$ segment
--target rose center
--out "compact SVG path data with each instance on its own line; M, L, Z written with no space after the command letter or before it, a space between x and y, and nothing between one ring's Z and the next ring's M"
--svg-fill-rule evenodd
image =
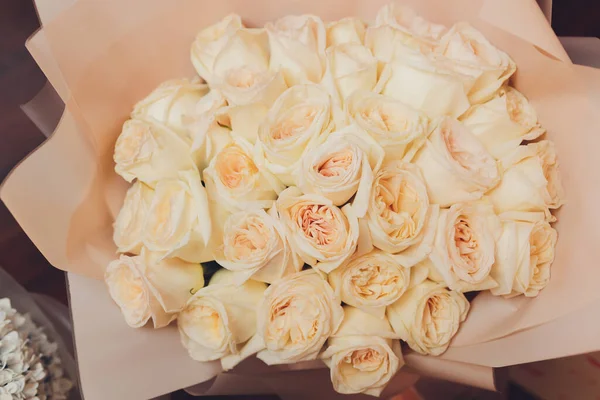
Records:
M440 343L444 337L448 337L451 333L452 319L448 312L448 308L446 304L447 299L447 295L442 295L438 294L430 297L425 306L422 318L422 324L425 336L431 343Z
M470 227L468 222L464 217L460 217L455 224L454 241L460 257L466 264L471 271L476 268L478 261L478 241L473 231Z
M232 86L242 89L247 89L252 87L257 84L258 78L257 74L250 70L246 68L240 68L238 69L230 70L227 74L227 82Z
M145 305L145 291L142 278L136 274L129 268L122 267L118 271L118 276L116 280L117 284L117 295L120 301L119 302L127 305L127 308L135 310L143 308Z
M115 153L116 162L121 163L142 161L150 158L155 148L155 144L149 130L149 128L136 125L129 125L128 131L124 134L120 136L117 145L117 150Z
M148 231L155 241L163 244L171 240L174 240L176 231L181 227L180 231L186 231L184 225L188 223L187 215L190 211L190 200L185 191L180 188L174 188L165 193L154 205L153 209L150 213L151 218L148 223L149 224Z
M553 258L553 251L552 236L548 233L547 229L542 226L536 226L533 230L530 236L530 256L536 260L535 264L539 265L551 262Z
M385 358L382 354L375 350L370 348L366 348L364 349L354 350L353 352L345 356L343 361L347 364L351 364L353 368L359 371L364 372L370 372L375 371L380 368Z
M313 205L304 207L300 210L297 223L304 233L304 235L319 246L327 246L335 242L339 236L338 228L340 223L332 208L324 205Z
M375 108L366 110L361 113L363 118L369 122L372 125L381 130L386 131L402 131L407 130L408 124L406 120L402 118L394 118L392 113L387 112L387 111L380 107Z
M315 168L318 173L324 177L336 177L341 176L346 174L353 161L353 153L349 149L345 149L345 150L331 154L326 160L319 164Z
M238 228L234 236L233 243L233 247L235 258L239 260L248 259L255 253L265 249L270 235L264 224L263 224L258 221L249 221Z
M400 175L395 175L378 180L380 181L376 188L376 201L380 217L389 222L391 230L388 234L394 237L404 239L412 238L416 235L418 227L417 215L420 209L419 195L412 185Z
M251 176L255 175L259 171L252 160L243 150L236 146L231 146L226 148L217 155L216 168L219 178L223 185L230 189L234 189L239 187L248 182Z
M388 296L393 293L398 284L400 277L388 268L377 265L371 265L363 267L357 268L353 273L351 277L351 282L356 294L361 297L375 301Z
M267 336L268 345L273 345L279 349L284 348L290 345L295 346L299 346L314 339L319 330L319 311L314 308L308 299L290 298L282 299L271 308L270 322L268 327Z
M225 328L221 316L214 308L204 305L197 305L185 311L183 317L186 322L184 327L196 327L193 329L186 329L186 334L202 345L213 348L218 348L222 345Z
M272 129L271 136L274 140L283 140L293 138L302 135L313 123L317 114L316 108L308 105L302 105L288 111Z

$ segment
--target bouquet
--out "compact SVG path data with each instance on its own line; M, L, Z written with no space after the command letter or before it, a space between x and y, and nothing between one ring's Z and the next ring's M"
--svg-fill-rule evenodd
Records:
M488 291L497 297L536 296L548 283L557 239L552 212L564 203L556 153L527 98L509 84L517 66L510 56L490 43L482 33L464 21L448 27L427 21L410 9L392 3L380 9L373 25L352 17L326 23L314 15L289 15L259 28L247 28L234 13L199 32L191 47L191 61L199 76L166 81L135 105L114 146L115 171L131 185L115 221L113 238L120 256L107 265L104 281L130 327L165 327L176 319L181 342L195 361L219 360L226 371L253 354L270 366L322 359L330 368L333 388L340 393L363 393L378 396L403 364L401 342L417 353L436 356L445 352L469 311L469 293Z
M61 359L58 353L58 345L50 340L40 327L36 325L28 314L24 315L12 308L10 299L4 297L0 302L0 400L66 400L73 384L67 377L63 368Z

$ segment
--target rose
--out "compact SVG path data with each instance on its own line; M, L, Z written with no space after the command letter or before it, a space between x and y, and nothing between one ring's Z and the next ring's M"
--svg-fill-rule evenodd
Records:
M176 132L187 141L191 140L190 134L188 129L189 121L192 117L195 111L196 105L208 92L208 88L206 84L202 84L198 78L193 79L174 79L162 83L144 99L139 102L135 105L131 114L133 118L149 119L158 121Z
M353 206L356 214L359 218L363 217L367 210L373 177L381 165L384 155L383 149L373 139L356 127L349 126L341 130L331 133L323 143L312 150L301 159L301 167L295 174L298 187L305 193L311 193L321 195L332 201L335 206L342 206L354 195Z
M235 14L230 14L217 23L206 28L199 32L194 41L191 50L191 61L198 74L209 83L213 83L213 67L215 59L219 53L226 44L230 36L243 27L240 16Z
M199 174L195 171L188 171L179 173L179 179L162 180L156 185L154 194L143 231L144 235L143 240L144 244L149 250L162 253L167 257L178 257L189 262L203 262L212 260L212 249L207 247L212 231L211 218L206 191L201 183Z
M415 154L425 141L430 129L429 119L422 113L390 97L370 92L357 91L346 101L346 109L349 119L365 131L383 147L387 160L398 159L410 161Z
M259 166L263 166L288 186L293 184L292 172L298 167L301 157L324 140L334 127L333 114L330 95L319 85L298 85L289 89L280 96L270 109L259 129L256 153L256 160Z
M244 345L256 333L256 308L261 300L266 289L266 284L250 280L239 286L233 284L233 273L226 270L219 270L212 278L209 285L199 290L189 299L180 313L177 320L181 341L192 359L199 361L208 361L221 359L224 368L229 369L231 360L242 361L240 355L243 350Z
M330 91L339 104L344 104L347 97L358 90L370 91L374 89L378 80L377 61L368 49L361 44L351 43L347 43L327 48L326 52L327 68L323 79L323 83Z
M364 42L365 46L370 50L375 58L382 63L387 63L397 60L402 60L403 57L414 55L415 53L428 54L432 52L434 48L434 43L426 39L420 37L416 37L406 31L395 28L390 25L370 26L366 32Z
M347 43L351 43L362 44L365 36L365 23L358 18L348 17L340 20L328 23L326 27L326 45L329 47Z
M300 271L303 264L297 254L292 251L285 235L283 227L276 214L276 210L272 208L268 213L261 209L257 210L242 211L231 215L226 221L223 231L223 245L218 248L215 253L215 259L220 265L234 273L233 278L233 283L242 283L249 279L271 283L283 277Z
M132 119L125 122L121 133L117 139L113 157L115 164L115 171L127 181L131 182L137 179L151 186L160 180L176 177L179 171L186 170L192 170L196 168L190 153L190 146L173 131L156 121Z
M550 277L550 268L554 258L554 251L557 240L557 233L544 218L544 214L536 213L519 213L519 219L503 221L502 234L497 243L496 261L490 274L498 283L498 287L491 289L492 294L510 297L521 294L530 297L535 297L548 284Z
M123 204L113 225L114 230L113 235L113 240L117 247L118 253L124 253L139 254L142 248L142 244L143 230L154 193L152 189L140 181L136 181L128 190Z
M341 323L344 315L340 302L327 282L315 270L307 270L286 277L273 283L265 292L257 312L257 335L260 339L262 350L258 352L257 357L269 365L284 364L315 359L327 339L337 330Z
M191 294L204 286L203 270L201 264L188 263L176 258L161 259L159 255L142 250L142 255L131 257L122 254L119 259L112 261L105 270L105 281L108 287L110 295L120 308L127 324L132 327L143 327L151 318L155 328L160 328L168 325L182 308Z
M190 123L189 128L193 141L191 149L197 160L199 170L203 171L218 152L226 146L231 140L230 129L221 126L221 122L223 110L227 108L227 101L221 92L213 89L197 103L194 115L194 120Z
M394 50L394 60L390 62L384 67L376 90L382 94L390 96L426 113L430 117L450 116L455 118L466 112L470 105L467 95L474 83L474 77L451 68L449 62L437 56L430 54L424 55L417 51L404 51Z
M382 7L379 11L376 18L376 26L389 25L394 28L410 34L416 37L429 40L433 42L438 40L446 31L446 27L442 25L431 23L420 16L411 8L390 2L390 3Z
M467 300L462 293L448 290L443 285L430 281L426 281L409 290L396 302L387 308L386 314L393 329L399 336L403 340L415 351L422 354L439 355L446 351L453 336L457 333L460 323L465 320L470 306Z
M277 197L277 193L284 189L274 177L270 177L267 171L260 171L252 159L252 145L241 137L234 137L232 141L223 148L211 161L208 167L204 171L204 179L206 186L212 197L230 212L253 208L268 208Z
M344 394L363 393L378 397L388 383L404 363L399 342L393 339L395 335L388 321L384 318L378 318L352 307L344 307L344 319L337 333L328 340L328 347L320 356L330 369L330 374L333 386L336 391Z
M281 193L276 204L284 228L293 250L301 257L304 262L321 271L329 273L339 266L354 253L357 247L359 234L358 220L351 206L347 204L341 209L333 205L331 201L324 197L310 194L303 195L298 188L290 187Z
M430 205L423 178L418 168L411 164L400 161L392 161L384 164L376 176L373 184L367 217L369 231L373 245L386 252L394 254L394 258L405 267L411 267L419 262L428 255L432 248L439 209L438 205Z
M520 92L510 87L501 89L496 96L485 103L474 106L464 115L460 118L462 123L468 127L494 157L501 158L516 148L522 141L536 139L545 132L539 123L534 109Z
M564 192L561 184L554 144L546 140L518 147L499 161L504 171L504 176L499 185L493 190L488 195L498 214L509 211L520 211L545 212L548 220L553 221L554 219L550 213L549 209L558 209L564 202Z
M364 255L356 254L348 261L328 275L328 281L344 303L360 309L381 318L385 317L385 308L400 298L409 287L411 271L397 262L391 254L378 250L374 250Z
M222 92L230 105L247 105L253 103L262 103L268 108L287 87L282 75L277 72L269 70L269 54L268 39L264 30L255 30L242 28L233 33L227 38L226 42L214 59L211 85Z
M453 62L453 68L476 79L475 83L469 92L469 101L474 104L480 103L492 97L502 85L516 70L516 66L513 60L505 53L495 47L487 40L483 34L465 22L459 22L452 27L440 40L435 53L441 54Z
M435 270L434 276L439 276L451 290L464 292L476 290L486 290L498 285L490 274L495 258L495 250L496 242L500 237L502 230L501 224L491 205L482 203L458 203L447 209L441 210L435 240L433 251L430 256L432 266Z
M316 83L320 82L324 72L324 53L326 45L326 31L322 20L318 17L309 15L294 16L290 15L279 19L274 23L266 23L265 28L268 35L271 52L270 67L272 71L281 71L288 86L311 82Z
M412 161L421 169L426 183L430 201L443 207L449 206L455 203L479 199L499 182L501 178L496 160L489 154L485 148L467 128L459 122L450 118L443 118Z

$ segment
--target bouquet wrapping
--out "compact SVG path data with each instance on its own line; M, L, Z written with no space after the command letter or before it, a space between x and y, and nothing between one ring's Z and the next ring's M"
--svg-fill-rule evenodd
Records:
M59 12L42 1L38 4L41 15L47 16L44 26L29 42L30 50L68 106L53 137L14 171L2 188L2 198L39 249L56 267L91 278L102 278L105 267L113 260L116 248L112 240L112 227L128 187L113 173L112 150L119 129L133 105L161 82L176 76L190 76L194 73L185 56L199 27L210 24L233 11L243 16L248 25L260 25L288 14L311 13L329 21L352 15L371 21L382 4L357 1L321 4L310 2L281 2L263 9L234 1L204 7L199 3L182 1L168 4L152 2L97 3L81 0ZM534 2L505 2L467 1L449 4L434 2L406 2L428 19L451 26L455 21L468 20L498 47L508 52L519 67L512 84L531 101L548 136L558 148L567 201L555 226L560 235L550 283L533 302L522 296L507 300L483 292L472 302L469 316L445 353L439 358L426 360L415 354L406 355L407 364L456 380L448 371L462 367L497 367L598 349L593 333L599 330L586 315L587 307L597 302L594 262L599 254L594 245L600 235L595 223L598 212L595 206L600 187L590 172L598 168L593 152L598 140L593 132L598 123L591 94L598 80L598 72L571 65ZM154 365L166 370L161 380L143 389L150 396L213 378L222 369L218 363L195 364L179 347L176 328L130 332L100 283L74 275L70 277L77 346L84 389L87 385L90 398L107 390L92 378L103 367L94 361L99 348L109 356L112 377L127 377L129 383L114 396L126 398L128 394L139 396L140 387ZM561 343L550 342L548 332L568 332ZM280 180L290 179L288 171L274 170ZM262 376L299 372L262 371ZM177 365L177 375L163 365ZM157 354L147 355L147 345L155 349ZM500 155L503 148L490 143ZM472 96L486 96L480 90ZM522 26L534 27L525 33ZM477 123L475 112L469 118ZM446 194L440 192L440 204ZM104 28L110 20L111 30Z

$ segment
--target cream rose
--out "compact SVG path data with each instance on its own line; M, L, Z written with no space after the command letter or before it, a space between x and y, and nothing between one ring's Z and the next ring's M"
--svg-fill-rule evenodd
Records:
M426 188L421 174L418 168L412 164L399 161L392 161L384 164L376 176L373 184L367 217L369 231L373 245L386 252L394 254L394 258L404 267L411 267L426 257L432 249L439 209L438 205L430 205Z
M259 128L256 152L256 161L281 180L283 184L290 186L294 183L292 173L299 166L302 156L324 141L326 137L334 128L332 104L331 97L320 85L298 85L287 90L273 105Z
M389 323L385 318L381 319L368 314L356 308L350 307L344 307L344 320L335 335L328 340L328 347L320 356L330 369L330 374L333 386L336 391L343 394L363 393L374 396L379 396L389 382L404 364L399 341L393 339L395 335Z
M268 39L265 30L241 28L229 36L225 44L214 59L212 87L221 91L230 105L235 106L247 105L253 103L261 103L268 107L272 104L287 87L281 73L269 70L269 63L270 59Z
M115 172L129 182L137 179L149 185L153 186L157 181L176 177L179 171L196 169L195 165L190 152L190 146L173 131L156 121L132 119L125 122L121 133L117 139L115 146L113 158L115 163Z
M353 254L357 247L359 234L358 220L351 206L347 205L341 209L333 205L331 201L322 196L309 194L303 195L297 187L290 187L282 192L277 201L277 208L283 225L293 250L301 257L304 262L321 271L328 273L338 267Z
M544 218L543 214L535 213L522 213L519 220L508 220L503 222L502 234L497 243L496 261L490 274L498 283L498 287L491 289L492 294L510 297L521 294L530 297L535 297L548 284L550 277L550 268L554 258L554 253L557 240L557 233Z
M227 107L227 102L223 95L220 91L213 89L197 103L194 115L194 119L189 126L190 132L193 140L191 150L197 161L198 169L202 172L209 164L216 154L231 142L231 130L221 125L222 114Z
M470 106L468 94L474 82L473 77L455 70L450 67L448 62L434 55L424 55L417 51L397 53L397 58L386 65L383 70L376 91L394 98L422 111L432 118L443 116L457 117L463 114Z
M485 103L473 107L464 115L460 118L462 123L471 131L494 157L499 158L506 155L519 146L522 141L536 139L545 132L538 122L537 116L534 109L520 92L510 87L505 87L499 91L495 97Z
M193 172L180 172L179 179L163 180L157 184L144 229L143 243L149 250L162 253L167 257L178 257L189 262L203 262L212 260L212 249L207 248L212 231L211 218L206 191L201 183L199 174L194 170Z
M327 65L323 83L330 91L339 104L344 104L347 97L359 90L370 91L374 89L378 80L378 68L377 61L368 49L361 44L351 43L347 43L327 48L326 53Z
M250 279L270 283L286 276L300 271L303 265L299 256L292 251L285 235L283 227L273 207L268 213L261 209L257 210L242 211L231 215L226 221L223 231L223 245L218 248L215 253L215 259L220 265L234 273L233 281L238 284Z
M443 207L449 206L455 203L479 199L483 194L497 185L501 178L496 160L489 154L485 148L469 130L461 123L450 118L443 118L412 161L421 169L426 183L430 201Z
M558 209L564 202L564 192L561 184L554 144L546 140L536 143L532 143L525 146L520 146L499 161L505 173L503 179L495 189L487 193L497 213L503 213L509 211L518 211L545 212L548 220L553 221L554 217L550 213L549 209Z
M122 253L139 254L142 248L143 231L154 192L151 188L140 181L136 181L128 190L122 207L119 212L113 225L114 230L113 235L113 240L117 247L117 252Z
M349 119L365 131L383 147L387 160L393 160L402 159L409 162L415 154L424 143L430 131L430 121L423 113L390 97L370 92L357 91L346 101L346 109Z
M498 285L490 274L495 258L496 242L500 237L502 230L500 220L493 210L491 205L483 203L458 203L447 209L441 210L433 250L430 257L436 276L440 276L450 289L464 292L476 290L486 290Z
M190 295L204 286L203 270L201 264L188 263L176 258L161 259L159 255L142 250L142 255L131 257L122 254L119 259L112 261L105 270L105 281L108 287L110 295L120 308L127 324L132 327L143 327L151 318L155 329L167 326L184 306Z
M424 38L416 37L406 31L395 28L390 25L380 25L369 27L366 32L364 42L365 46L370 50L375 58L382 63L388 63L392 61L402 60L403 57L415 55L415 53L428 54L433 52L434 47L434 43Z
M451 60L454 65L454 69L475 78L476 82L469 92L469 99L472 104L480 103L492 97L517 69L514 62L508 55L491 44L483 34L465 22L459 22L452 27L441 39L436 51Z
M194 41L191 48L191 61L198 74L211 84L214 80L213 75L213 67L215 59L225 45L227 44L229 37L243 27L240 16L235 14L230 14L217 23L206 28L199 32Z
M328 23L326 27L326 43L327 47L350 43L362 44L364 40L366 27L364 22L358 18L348 17L340 20Z
M134 107L132 114L132 118L156 120L178 133L185 141L191 141L191 135L189 131L189 123L195 113L196 105L209 91L208 86L197 79L175 79L164 82L160 85L144 99L137 103Z
M177 318L178 327L182 344L188 351L191 358L197 361L208 361L220 359L224 368L228 370L231 366L231 360L236 359L235 363L240 361L244 345L256 334L256 310L267 287L264 283L249 280L240 286L233 284L233 274L226 270L221 270L215 273L208 286L197 291L187 302Z
M315 270L307 270L286 277L273 283L267 290L257 312L257 334L264 348L258 352L257 357L269 365L293 363L301 361L316 359L318 354L328 338L336 332L342 321L344 312L339 299L326 281Z
M388 253L378 250L374 250L364 255L355 255L348 261L328 275L328 281L344 303L362 310L383 319L385 315L385 308L400 298L410 285L411 270L401 265Z
M324 53L326 45L326 31L322 20L318 17L310 15L304 15L298 16L290 15L282 18L273 23L268 23L264 26L268 34L271 52L270 67L272 71L281 71L288 86L312 82L317 83L321 81L325 67Z
M252 159L252 144L239 137L234 137L231 143L225 146L211 161L208 167L204 171L204 180L207 188L215 198L219 202L230 212L254 208L268 208L277 197L277 193L285 188L273 177L269 177L268 171L260 171Z
M403 31L413 36L434 42L441 38L446 31L446 27L442 25L430 22L418 15L412 8L391 2L379 9L376 19L376 26L389 25L396 29Z
M458 292L448 290L445 286L428 280L407 291L398 301L388 307L386 313L390 323L395 332L415 351L422 354L439 355L446 351L453 336L457 333L460 323L466 319L470 305L464 295Z
M305 193L311 193L323 196L332 201L335 206L343 206L354 195L353 207L357 217L361 218L366 214L374 175L380 167L384 157L384 152L377 142L357 127L350 126L338 131L331 133L323 143L312 150L302 158L301 167L296 173L295 179L299 188Z

